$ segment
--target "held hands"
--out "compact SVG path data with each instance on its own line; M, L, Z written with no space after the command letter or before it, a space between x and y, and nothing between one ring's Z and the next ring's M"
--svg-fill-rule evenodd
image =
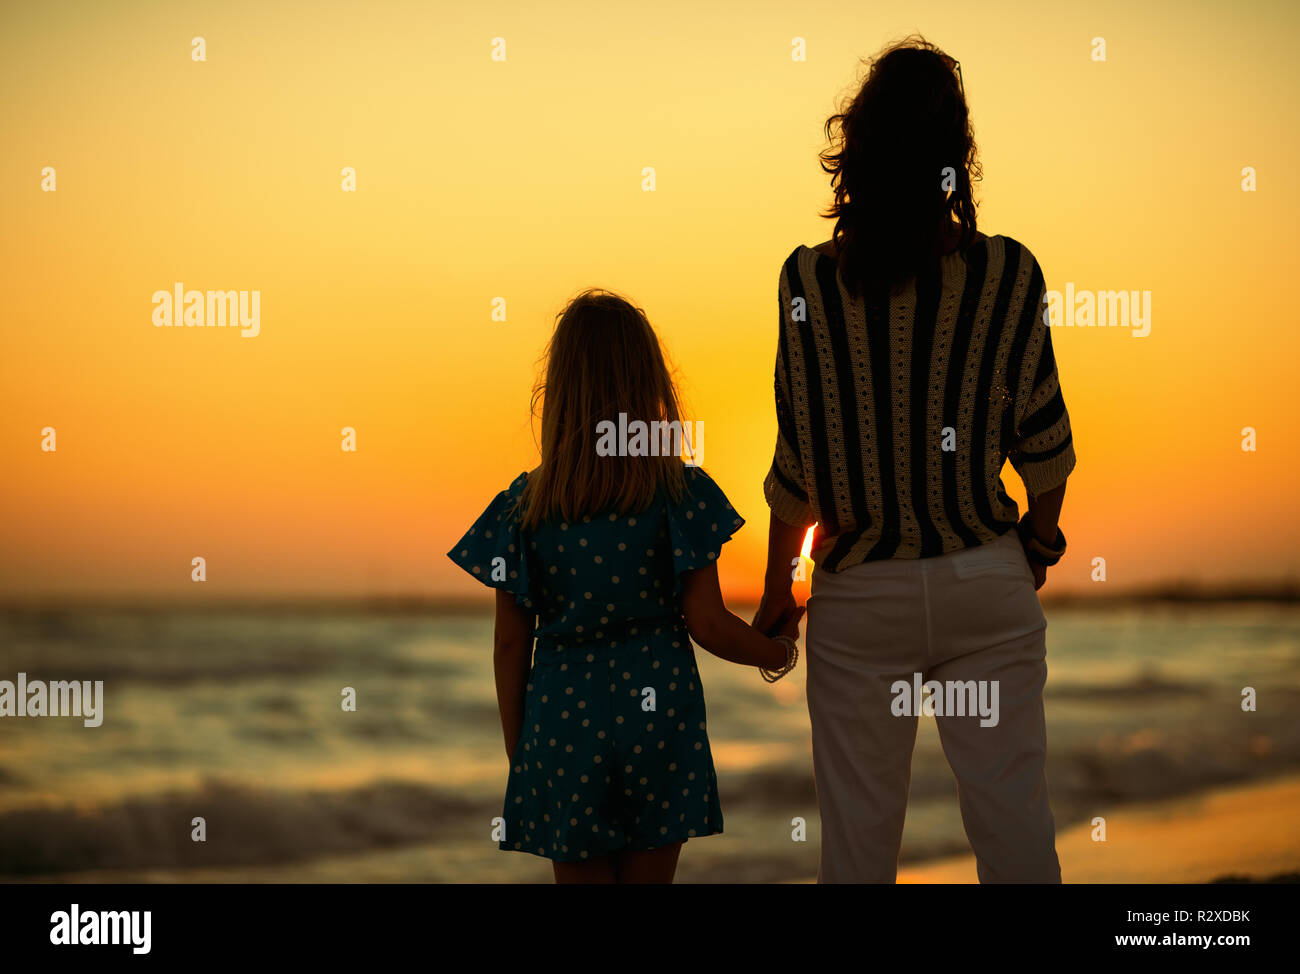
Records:
M797 641L799 637L799 624L805 613L805 607L796 605L795 612L782 615L777 628L768 631L774 636L779 635L788 637Z
M753 629L765 635L771 648L784 657L774 670L760 667L760 673L766 681L772 682L794 669L798 655L798 626L805 610L796 602L792 589L794 578L791 567L799 564L799 556L808 525L789 524L779 518L774 509L770 515L767 562L764 580L764 594L758 610L751 624Z
M805 612L805 608L798 605L792 592L788 590L775 597L765 594L751 624L757 630L769 636L784 635L797 640L799 634L798 625Z
M798 656L797 642L799 634L799 623L805 612L804 607L798 605L789 591L778 599L771 599L765 595L752 624L755 629L769 637L774 647L779 649L781 658L769 667L760 667L760 675L768 682L774 682L794 669Z

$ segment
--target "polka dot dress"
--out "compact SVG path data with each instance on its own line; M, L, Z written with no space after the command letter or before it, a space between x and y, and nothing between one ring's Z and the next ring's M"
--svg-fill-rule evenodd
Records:
M648 510L631 514L602 513L569 522L552 518L528 533L520 529L515 508L526 474L500 493L450 553L452 560L488 586L513 592L519 605L537 612L536 647L526 696L523 734L512 757L505 804L506 833L500 847L563 861L578 861L625 849L644 850L722 831L723 823L709 741L703 691L680 606L681 574L717 561L722 546L743 523L718 486L700 469L687 467L685 492L676 502L662 489Z

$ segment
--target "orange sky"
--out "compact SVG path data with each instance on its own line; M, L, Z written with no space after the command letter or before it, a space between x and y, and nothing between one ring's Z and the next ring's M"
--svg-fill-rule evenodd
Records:
M1152 334L1138 340L1122 329L1058 329L1053 336L1079 457L1063 521L1072 549L1049 585L1090 590L1089 559L1107 558L1110 590L1176 577L1221 580L1297 575L1295 355L1296 210L1296 7L1262 3L1247 16L1215 3L1088 4L1088 13L1023 4L812 4L499 5L488 11L414 4L85 4L8 6L0 16L6 152L0 155L4 353L0 358L0 591L8 594L195 595L190 559L208 559L203 595L454 593L476 588L443 555L495 492L536 461L527 397L555 312L583 286L616 288L644 306L679 371L691 418L706 423L705 465L749 522L721 559L724 589L738 598L760 581L767 512L760 493L774 435L771 389L778 267L794 245L826 239L828 184L817 163L823 121L856 77L856 59L917 28L960 60L985 167L980 228L1020 239L1036 253L1052 288L1152 290ZM153 327L151 295L180 281L193 288L261 291L261 334ZM358 192L340 192L341 167L356 167ZM1258 452L1240 450L1242 426L1258 428ZM357 428L358 452L340 450L341 427ZM1241 167L1257 168L1258 191L1241 192ZM641 192L641 167L656 167L657 192ZM57 192L41 192L42 167L57 169ZM57 429L57 453L41 452L43 427ZM508 321L489 320L495 296L507 298ZM1090 60L1092 37L1106 38L1107 62ZM794 36L807 38L807 62L790 60ZM207 62L190 60L194 35L207 41ZM492 37L505 37L507 61L490 60Z

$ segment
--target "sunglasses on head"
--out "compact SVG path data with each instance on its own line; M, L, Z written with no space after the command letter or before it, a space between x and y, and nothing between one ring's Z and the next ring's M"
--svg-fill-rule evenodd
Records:
M960 62L946 55L942 57L943 62L949 69L954 72L958 80L961 92L964 97L964 81L962 77Z

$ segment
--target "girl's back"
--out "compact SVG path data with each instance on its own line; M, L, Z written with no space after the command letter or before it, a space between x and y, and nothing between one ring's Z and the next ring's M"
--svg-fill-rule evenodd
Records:
M675 501L662 484L650 507L637 512L588 514L571 521L557 515L548 516L532 529L522 527L518 505L529 476L521 473L507 490L501 492L467 534L464 543L451 553L454 561L487 584L516 594L517 601L537 614L537 652L559 652L580 647L611 648L652 626L675 630L684 626L679 598L682 573L714 563L729 537L745 523L705 471L687 466L683 494Z

